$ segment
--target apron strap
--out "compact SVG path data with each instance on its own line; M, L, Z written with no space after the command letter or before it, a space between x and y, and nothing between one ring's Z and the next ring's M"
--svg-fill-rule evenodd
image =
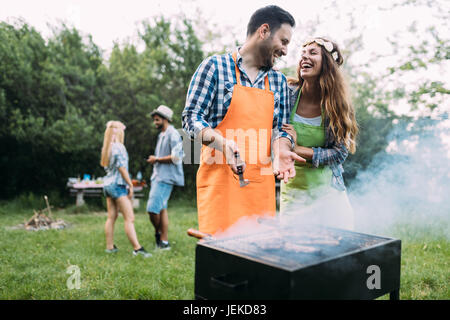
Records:
M302 88L299 88L299 92L297 97L296 102L291 112L290 120L292 124L294 117L294 115L297 111L299 104L299 102L301 94ZM324 115L325 109L324 111L324 106L321 106L321 126L325 125L324 124Z
M324 111L324 106L321 106L321 126L324 126L324 115L325 109Z
M240 77L240 73L237 63L237 51L235 51L232 56L233 56L233 58L235 65L236 80L238 85L241 85Z
M237 85L241 85L240 76L240 72L237 63L237 51L234 51L232 55L235 65L235 69ZM268 74L266 74L265 79L265 91L270 92L270 86L268 76Z
M270 86L268 77L268 73L265 78L265 91L270 92Z

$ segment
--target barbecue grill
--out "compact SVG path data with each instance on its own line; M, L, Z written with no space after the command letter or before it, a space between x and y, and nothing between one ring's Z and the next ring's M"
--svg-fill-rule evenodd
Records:
M332 228L316 226L308 226L300 229L292 227L274 228L268 231L218 239L211 238L197 242L196 250L195 281L195 298L200 299L257 299L261 300L286 299L374 299L388 293L391 299L399 299L400 277L401 244L400 240ZM379 282L378 286L370 286L371 276L378 277ZM380 271L377 275L372 273L373 267Z

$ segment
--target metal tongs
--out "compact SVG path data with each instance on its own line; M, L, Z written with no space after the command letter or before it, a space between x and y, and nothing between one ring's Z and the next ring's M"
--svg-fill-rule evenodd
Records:
M237 173L238 171L240 187L244 187L249 184L249 180L248 179L244 179L243 174L243 166L245 163L245 162L241 160L240 156L238 151L236 151L235 150L234 155L236 159Z

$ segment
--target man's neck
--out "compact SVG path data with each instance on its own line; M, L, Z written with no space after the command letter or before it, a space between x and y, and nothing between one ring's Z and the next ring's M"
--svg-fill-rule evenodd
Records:
M243 60L243 64L244 64L246 68L257 70L259 71L262 67L261 59L259 55L256 51L255 45L248 41L244 43L244 45L240 48L239 52Z
M263 66L261 62L262 60L256 50L254 45L250 42L247 41L240 49L239 52L242 58L242 68L246 73L252 83L255 81L258 74L260 70Z
M169 126L168 122L167 124L164 124L161 130L161 132L165 132Z

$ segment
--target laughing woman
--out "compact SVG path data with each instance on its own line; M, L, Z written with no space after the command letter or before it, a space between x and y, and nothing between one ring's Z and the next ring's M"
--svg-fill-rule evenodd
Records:
M337 44L324 38L316 38L306 41L302 47L297 73L297 79L289 79L289 86L291 107L290 124L285 124L283 129L294 137L296 142L295 151L298 155L306 159L307 163L296 163L296 177L286 184L282 182L281 189L280 208L281 214L295 218L307 223L318 223L346 229L354 229L354 223L353 211L347 196L342 174L343 170L342 165L349 152L354 153L356 149L356 139L358 128L355 117L355 112L350 99L349 90L340 67L344 61Z
M106 253L114 253L119 250L114 244L113 238L115 222L118 216L119 211L123 213L125 230L127 236L134 249L133 256L141 255L146 258L152 255L146 252L144 248L139 244L134 225L134 213L131 201L133 193L133 186L128 171L128 155L124 145L123 146L125 125L118 121L109 121L105 131L100 164L104 167L107 174L104 178L104 193L106 197L107 203L108 218L105 224L106 248ZM127 184L129 188L127 191Z

